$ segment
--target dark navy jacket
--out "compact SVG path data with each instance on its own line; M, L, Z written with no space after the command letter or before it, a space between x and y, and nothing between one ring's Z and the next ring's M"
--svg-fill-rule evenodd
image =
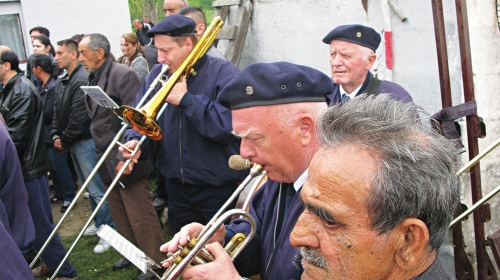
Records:
M204 55L197 63L194 68L196 75L187 77L188 90L178 106L169 104L157 122L163 131L163 139L159 141L147 140L142 147L143 154L153 150L156 155L157 165L159 170L167 179L177 181L184 184L220 186L235 185L239 181L243 180L248 171L235 171L229 168L228 159L231 155L238 154L240 141L232 134L231 111L223 106L217 101L217 97L223 87L241 71L233 64L222 59ZM158 75L161 70L161 64L156 64L146 77L142 87L136 98L135 106L147 91L151 83ZM126 135L128 140L139 139L143 136L130 128ZM161 85L158 85L153 92L159 91Z
M389 93L395 99L407 102L413 102L412 98L408 92L398 84L388 81L382 80L378 90L376 94L385 93ZM327 96L327 101L330 106L337 104L341 102L340 89L339 90L340 85L334 83L334 88L333 93ZM358 96L364 92L368 86L369 83L373 76L369 71L365 80L365 81L355 96Z
M20 249L26 249L35 238L35 230L31 214L28 207L28 197L24 182L21 166L19 160L17 151L13 142L9 135L6 126L0 121L0 222L8 233L14 240L17 245ZM8 254L4 250L0 255ZM27 262L23 259L24 265ZM4 240L1 236L0 240Z
M262 280L279 280L300 279L303 271L301 264L301 258L297 257L298 249L292 246L290 242L290 235L299 217L304 210L304 206L300 198L300 190L296 192L289 209L289 215L285 223L281 229L280 228L284 205L284 201L286 194L286 185L281 186L281 183L268 180L253 196L250 206L250 212L256 220L257 224L257 231L254 237L250 243L241 253L236 259L234 263L239 273L244 276L248 276L259 274ZM226 227L228 231L226 237L229 238L234 233L242 232L246 234L250 231L249 224L243 219L237 219Z

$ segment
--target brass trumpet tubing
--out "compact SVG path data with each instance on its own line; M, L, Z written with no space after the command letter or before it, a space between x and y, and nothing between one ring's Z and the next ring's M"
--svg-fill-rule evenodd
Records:
M460 175L464 172L468 170L483 158L500 145L500 138L498 138L498 139L482 152L477 155L471 160L455 174Z
M223 222L229 218L234 215L238 215L243 216L250 222L251 227L251 231L240 246L240 248L244 248L251 240L255 234L256 230L256 222L253 216L247 212L241 209L233 209L228 211L223 214L217 219L218 223L208 226L208 224L205 228L209 227L209 229L205 231L205 234L199 236L196 244L186 257L167 275L167 273L164 274L161 280L166 280L178 279L181 275L187 266L191 264L193 259L197 256L199 252L206 244L215 233ZM231 258L233 260L238 256L241 250L237 250Z
M114 146L114 144L119 143L121 137L128 127L125 123L112 141L112 145L109 146L88 177L80 189L80 191L76 194L74 199L59 221L57 225L56 225L46 241L39 251L30 265L30 268L33 268L36 263L47 247L50 242L53 238L64 221L76 204L76 202L85 191L88 185L98 171L99 167L103 164L106 158L112 150ZM168 65L163 65L160 73L153 82L150 86L148 90L140 101L139 100L138 106L141 106L154 88L155 88L157 84L166 71L168 71Z
M250 173L249 174L236 190L235 190L231 196L218 211L211 219L203 229L200 234L201 237L209 228L209 227L217 221L218 217L222 215L233 201L238 198L242 191L244 190L251 180L257 176L261 175L264 171L263 167L257 164L253 164L255 165L250 169Z
M89 218L70 248L57 268L54 272L50 279L51 280L55 278L76 245L76 244L83 235L85 231L92 221L97 214L97 211L94 211ZM125 163L120 170L110 185L99 203L96 207L96 210L100 209L105 202L107 198L120 179L120 178L124 172L128 167L129 164L133 158L129 158ZM143 143L147 137L143 136L137 145L134 150L133 155L135 155L140 148Z

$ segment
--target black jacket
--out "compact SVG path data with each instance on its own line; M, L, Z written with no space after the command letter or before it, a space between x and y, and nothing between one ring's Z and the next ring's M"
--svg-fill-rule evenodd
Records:
M25 181L31 180L39 177L47 173L49 165L46 147L44 139L43 114L43 110L42 101L37 90L30 81L19 73L10 80L5 86L1 92L0 97L0 111L7 124L9 133L16 147L23 173L23 177Z
M59 138L63 147L67 148L76 142L91 138L90 127L90 119L86 110L84 91L79 87L87 85L88 73L79 63L70 76L66 73L58 79L55 90L54 112L51 131L52 141Z
M55 78L50 78L44 88L40 85L38 86L38 90L41 97L44 110L43 116L44 120L45 141L48 146L53 146L53 142L52 142L50 130L51 130L53 116L54 108L54 95L56 80Z

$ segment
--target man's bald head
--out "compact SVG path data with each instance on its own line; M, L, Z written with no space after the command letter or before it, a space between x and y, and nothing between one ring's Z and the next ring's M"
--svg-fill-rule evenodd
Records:
M5 51L11 51L11 50L8 46L2 45L0 45L0 54Z
M188 1L186 0L164 0L164 7L165 15L168 16L175 14L177 14L181 8L188 5Z

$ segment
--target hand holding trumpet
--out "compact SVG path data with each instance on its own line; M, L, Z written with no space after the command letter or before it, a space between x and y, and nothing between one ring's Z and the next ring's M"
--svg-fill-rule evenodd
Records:
M236 270L230 257L226 250L221 246L223 245L226 231L224 225L221 225L205 247L209 253L211 253L216 260L206 264L187 267L182 275L183 279L236 279L241 279L241 277ZM204 228L204 226L198 223L192 223L185 226L167 243L160 247L160 251L165 252L174 252L178 250L178 246L186 246L190 236L198 236ZM173 258L170 257L162 263L163 267L167 268L173 263Z

